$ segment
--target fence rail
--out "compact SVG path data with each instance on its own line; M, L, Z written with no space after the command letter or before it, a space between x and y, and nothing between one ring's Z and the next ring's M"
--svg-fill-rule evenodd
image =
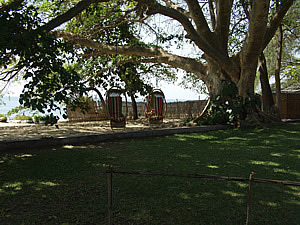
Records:
M113 169L113 167L109 167L106 173L108 176L108 224L111 225L113 224L113 174L130 175L163 176L172 177L193 178L200 179L219 180L234 181L245 182L249 183L248 199L247 206L247 212L246 225L251 224L251 209L253 189L253 183L277 184L295 186L300 186L300 182L288 181L276 180L268 179L254 178L255 173L253 171L250 175L249 178L235 177L224 176L220 176L204 174L180 174L158 173L149 172L127 171L118 171Z
M120 174L129 175L143 175L160 176L179 177L205 179L222 180L233 181L248 182L249 178L234 177L222 176L211 175L203 174L176 174L160 173L142 172L138 172L132 171L134 172L122 171L116 171L112 170L110 173ZM300 186L300 182L287 181L275 180L267 179L253 178L253 181L257 183L277 184L287 185L296 186Z

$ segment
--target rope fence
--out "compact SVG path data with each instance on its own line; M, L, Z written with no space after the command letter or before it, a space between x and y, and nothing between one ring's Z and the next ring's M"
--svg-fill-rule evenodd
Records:
M217 180L234 181L245 182L249 183L248 196L247 208L247 212L246 225L251 224L251 209L253 189L253 183L276 184L295 186L300 186L300 182L288 181L276 180L266 179L254 178L255 173L253 171L248 178L221 176L202 174L180 174L158 173L149 172L127 171L119 171L115 170L110 166L106 172L107 176L108 186L108 224L111 225L113 224L113 174L130 175L154 176L178 177L187 178L205 179L212 180Z

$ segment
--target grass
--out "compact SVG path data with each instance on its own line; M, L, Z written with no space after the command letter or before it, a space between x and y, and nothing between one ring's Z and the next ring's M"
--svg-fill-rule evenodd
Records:
M253 170L258 178L288 180L300 182L300 123L290 123L292 124L276 125L269 129L247 128L194 134L138 139L133 139L82 146L65 146L61 148L28 153L8 154L0 154L0 224L107 224L107 177L104 173L109 165L113 165L115 169L126 171L145 171L167 173L187 173L210 174L226 176L247 177ZM246 218L248 183L170 177L123 175L114 174L114 216L115 224L189 224L245 224ZM253 205L253 224L300 224L300 187L286 186L270 184L254 184Z

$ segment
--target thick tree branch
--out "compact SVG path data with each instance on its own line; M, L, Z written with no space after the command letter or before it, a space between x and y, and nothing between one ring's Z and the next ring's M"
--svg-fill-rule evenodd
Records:
M189 12L178 5L174 3L170 0L164 0L164 3L165 1L167 7L171 8L178 11L184 15L189 18L191 17L190 12Z
M277 13L275 14L269 23L267 27L266 34L264 38L263 47L264 50L268 44L271 40L275 34L282 20L289 9L295 1L296 0L284 0L286 1L282 1L282 3L278 9Z
M239 73L239 69L229 58L227 54L219 50L220 49L219 45L216 45L217 41L215 40L210 40L211 44L208 44L199 34L194 28L194 27L188 18L184 15L174 9L168 8L159 4L153 0L136 0L140 3L148 7L147 15L161 14L166 16L172 18L180 23L184 28L187 33L187 37L193 41L206 55L216 61L227 73L233 75L231 76L237 77Z
M174 67L183 69L189 72L196 73L199 75L200 73L203 79L206 75L206 66L199 62L194 59L189 58L171 54L159 48L151 48L143 46L117 46L107 45L75 35L69 32L63 31L56 31L56 36L64 38L74 43L97 50L99 55L107 55L111 54L112 55L116 54L125 55L132 55L146 57L151 57L156 58L158 63L164 63L170 65Z
M68 11L61 15L55 18L44 25L39 29L46 31L47 32L48 32L59 26L68 21L74 17L85 9L89 7L91 4L101 2L107 2L110 0L81 0L80 2L76 4L73 8L69 9Z
M269 1L267 0L263 0L259 1L254 1L253 6L250 13L249 28L247 33L247 37L244 44L242 51L242 64L251 64L254 60L257 64L258 56L261 54L262 50L262 45L264 38L265 34L263 31L267 30L266 29L268 17L268 12L269 11L265 10L269 8Z
M240 78L238 84L239 91L240 95L245 96L247 92L254 93L254 80L255 80L258 58L262 51L262 46L268 19L268 11L270 0L261 0L259 1L253 1L253 2L250 14L249 26L246 39L240 55L240 61L241 71Z
M199 34L207 43L216 45L215 44L217 43L212 43L216 41L210 30L210 29L204 16L201 8L198 2L198 0L186 0L187 4L188 4L189 8L192 18L195 23L197 30L197 31Z
M156 64L158 63L156 58L139 59L129 58L130 59L121 60L117 62L117 63L110 66L101 70L95 74L90 76L84 83L88 83L89 82L93 79L99 77L101 77L104 73L125 63L130 63L128 62L137 63L156 63ZM103 54L98 54L98 56L102 55ZM97 56L96 54L92 56Z
M216 0L216 4L217 18L215 32L221 44L220 48L221 46L222 51L227 52L228 41L229 33L230 22L231 12L232 8L233 0L225 0L219 1L221 0L217 1Z
M207 44L207 42L201 38L201 37L198 33L194 28L188 17L176 10L175 9L166 7L159 4L156 1L152 0L136 0L139 2L147 6L148 8L147 14L149 15L160 14L164 15L168 17L172 18L180 23L184 28L187 33L187 37L194 41L198 47L208 54L214 50L211 46Z

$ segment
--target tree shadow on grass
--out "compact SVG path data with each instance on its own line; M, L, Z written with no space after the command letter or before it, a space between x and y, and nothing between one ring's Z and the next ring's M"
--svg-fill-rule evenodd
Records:
M167 173L192 173L247 177L252 171L256 172L256 178L264 178L299 181L299 126L289 126L288 129L275 129L271 130L255 129L218 131L199 134L179 135L134 140L132 139L96 145L78 146L66 146L55 151L45 151L22 154L4 155L0 156L0 224L60 224L64 223L75 224L104 224L107 213L107 191L105 170L107 165L113 165L116 169L126 171L145 171ZM151 177L127 175L114 175L114 217L116 224L245 224L248 188L248 183L169 177ZM257 224L298 224L300 205L299 195L300 191L298 187L264 184L255 184L253 198L253 221Z

